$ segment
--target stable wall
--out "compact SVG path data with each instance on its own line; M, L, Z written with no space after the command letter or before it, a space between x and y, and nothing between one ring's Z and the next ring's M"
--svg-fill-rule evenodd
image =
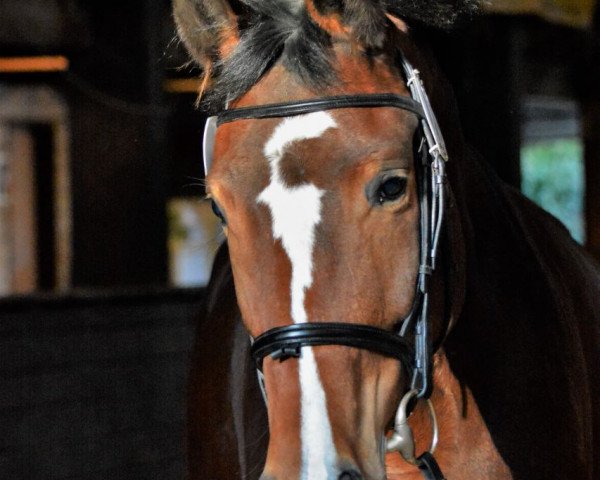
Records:
M200 311L203 292L199 290L116 294L73 295L59 298L41 297L0 301L0 477L15 480L80 479L144 479L179 480L185 477L184 444L184 397L189 352L193 341L194 325Z

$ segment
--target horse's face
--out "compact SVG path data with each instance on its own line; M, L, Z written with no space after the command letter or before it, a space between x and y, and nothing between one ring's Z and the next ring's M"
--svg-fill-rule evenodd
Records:
M239 304L248 331L253 338L274 327L304 322L344 322L371 325L390 330L411 311L418 268L418 198L413 161L413 138L418 118L408 112L392 108L332 110L279 119L243 120L225 124L218 129L214 162L207 180L209 193L223 216ZM396 409L405 380L399 362L367 351L337 346L303 348L301 358L280 362L266 357L264 371L269 415L270 441L265 474L276 478L336 478L346 471L359 471L367 478L385 478L384 465L381 453L384 429ZM368 61L344 48L335 48L344 87L323 94L394 92L409 96L402 81L391 72L382 58ZM251 106L316 97L300 85L278 65L231 107Z

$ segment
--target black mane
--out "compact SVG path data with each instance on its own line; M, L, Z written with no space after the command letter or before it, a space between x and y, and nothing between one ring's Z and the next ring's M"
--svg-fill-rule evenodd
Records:
M238 97L250 89L275 62L282 61L286 68L306 84L317 89L331 83L335 78L335 72L330 63L331 39L329 34L316 25L308 13L302 0L239 0L241 39L234 51L226 60L217 63L214 83L201 101L203 108L211 112L222 109L227 101ZM436 1L430 0L373 0L366 9L365 2L354 0L315 0L315 4L324 11L335 9L344 10L344 20L353 27L353 32L362 43L367 46L367 51L380 51L391 46L386 44L386 31L390 22L385 16L386 11L407 20L412 26L448 29L470 17L478 10L479 0Z

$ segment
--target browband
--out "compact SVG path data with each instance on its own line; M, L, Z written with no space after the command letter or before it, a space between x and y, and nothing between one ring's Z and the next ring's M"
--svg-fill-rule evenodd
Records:
M293 116L326 110L348 108L387 107L394 107L413 112L421 118L426 118L425 112L421 104L409 97L391 93L383 93L379 94L347 95L332 96L315 99L310 99L298 101L237 108L223 111L218 114L217 125L231 122L242 119L256 119L273 118Z
M263 358L268 355L275 359L283 360L300 357L302 347L309 346L338 345L364 349L399 360L404 367L409 371L413 368L414 360L414 350L406 339L394 333L366 325L342 323L302 323L271 329L255 339L251 348L251 353L259 369L261 369Z

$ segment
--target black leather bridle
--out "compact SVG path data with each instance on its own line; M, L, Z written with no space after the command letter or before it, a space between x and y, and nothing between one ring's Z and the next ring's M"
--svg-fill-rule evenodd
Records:
M389 107L402 109L413 113L419 117L420 124L417 136L415 161L419 188L420 216L420 263L413 306L408 316L400 322L401 327L397 333L365 325L342 323L303 323L270 329L253 340L251 352L258 369L262 370L263 359L268 355L275 359L283 360L301 356L302 347L312 346L339 345L368 350L388 357L397 358L411 377L411 389L418 398L430 398L432 387L432 348L429 336L429 306L430 280L435 268L445 209L445 166L448 156L444 140L419 74L406 59L402 58L402 64L412 98L392 93L332 96L299 101L238 108L224 111L208 119L204 141L205 171L210 167L216 130L219 125L243 119L257 119L287 117L332 109ZM418 465L433 462L433 467L422 468L425 477L437 480L444 476L435 472L435 461L433 457L423 459ZM414 338L414 344L408 340L409 335Z

